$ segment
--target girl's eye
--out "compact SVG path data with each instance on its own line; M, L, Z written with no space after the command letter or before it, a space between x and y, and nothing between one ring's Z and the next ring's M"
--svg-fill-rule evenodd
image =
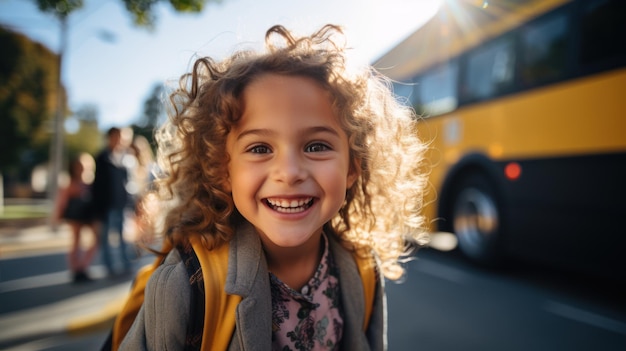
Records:
M330 150L330 148L328 145L321 143L314 143L307 146L306 145L305 152L321 152Z
M270 153L271 151L268 146L262 145L256 145L248 149L248 152L260 154Z

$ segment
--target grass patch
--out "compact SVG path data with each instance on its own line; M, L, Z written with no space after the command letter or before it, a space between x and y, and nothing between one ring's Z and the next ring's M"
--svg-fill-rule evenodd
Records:
M5 205L3 210L0 214L0 220L23 219L29 219L44 218L49 216L50 210L45 206L21 205Z

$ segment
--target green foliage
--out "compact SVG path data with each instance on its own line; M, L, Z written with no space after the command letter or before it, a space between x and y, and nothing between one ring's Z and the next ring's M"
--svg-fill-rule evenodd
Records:
M140 135L146 138L155 152L155 147L154 132L166 118L163 107L163 95L165 90L163 84L155 84L150 94L144 103L144 107L143 114L140 118L137 124L133 124L131 127L133 129L134 135Z
M125 3L126 8L133 17L134 21L137 25L149 28L153 28L156 22L155 7L159 2L168 2L177 12L197 13L201 12L207 2L212 1L217 3L221 0L121 0Z
M37 5L39 9L43 12L47 12L53 14L59 18L63 18L67 17L70 13L82 7L83 5L83 0L36 0Z
M95 105L88 104L80 107L74 114L73 118L75 118L78 124L78 128L75 133L67 133L65 137L65 142L67 158L69 160L83 152L87 152L93 156L95 156L104 145L104 138L102 133L98 127L98 111Z
M25 36L0 26L0 95L0 171L7 180L27 181L30 176L30 172L36 165L48 161L58 94L63 94L62 101L67 102L64 89L58 90L58 56L42 45L31 41ZM137 25L152 28L156 22L155 7L159 2L168 2L177 12L199 13L209 1L219 4L220 0L122 0ZM65 153L70 155L83 151L94 154L102 146L102 136L97 124L97 109L89 118L83 118L78 111L79 129L77 133L65 136ZM61 24L66 22L68 16L74 11L83 7L84 0L33 0L41 12L52 14L59 19ZM136 126L137 132L152 141L152 131L158 120L160 111L158 103L153 95L145 105L145 119L140 126Z
M153 129L158 126L163 122L164 116L163 102L164 86L161 84L156 84L147 100L144 103L144 112L139 125Z
M3 49L0 55L0 126L0 151L0 171L4 173L15 172L20 165L31 165L39 161L36 150L41 149L47 150L50 140L50 129L54 112L57 90L57 84L58 60L56 55L40 44L32 42L25 36L0 27L0 45Z
M49 208L43 206L29 205L5 205L1 214L0 212L0 220L31 219L42 218L46 218L49 216L50 210Z
M25 36L0 27L0 47L5 48L0 55L0 127L0 167L0 172L5 175L5 180L23 182L28 180L34 167L49 160L51 139L57 100L58 56L42 45L34 42ZM96 153L102 146L102 137L98 127L97 116L98 112L96 106L90 106L78 110L75 116L78 120L79 126L77 133L64 135L65 155L74 155L80 152Z

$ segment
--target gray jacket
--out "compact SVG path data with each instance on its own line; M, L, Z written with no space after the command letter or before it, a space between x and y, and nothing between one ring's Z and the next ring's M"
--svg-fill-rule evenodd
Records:
M235 330L228 350L271 350L272 322L272 309L269 274L260 240L250 224L238 230L230 244L228 274L225 286L226 293L240 295L242 300L237 307ZM183 350L189 316L189 299L190 289L187 272L177 250L172 250L164 262L152 275L145 289L145 300L131 328L122 343L120 350ZM351 254L341 246L335 238L329 235L330 248L339 271L344 318L344 326L341 350L387 350L386 325L386 298L384 292L384 278L380 277L377 287L369 327L366 334L362 329L365 309L364 294L358 268Z

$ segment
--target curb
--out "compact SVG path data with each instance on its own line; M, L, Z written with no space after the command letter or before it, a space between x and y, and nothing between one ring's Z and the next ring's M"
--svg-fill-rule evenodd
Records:
M122 290L112 290L104 294L93 296L95 292L89 293L90 297L84 297L90 302L76 302L78 297L67 299L67 302L73 301L79 304L73 307L78 314L73 312L64 320L55 323L59 331L71 336L84 335L112 330L115 320L125 304L131 290L129 286L114 288ZM69 225L62 223L54 230L52 226L45 224L26 226L22 228L12 228L6 227L0 228L0 260L46 253L56 253L69 251L72 240L72 235ZM138 263L141 267L152 262L153 258L146 256L144 261L138 256ZM42 320L43 316L31 316L32 324ZM19 331L26 336L33 331ZM122 284L132 284L131 281ZM19 312L14 314L19 318ZM55 318L60 318L57 312ZM84 309L82 313L77 310Z
M67 332L71 335L77 335L96 332L110 329L114 326L115 319L123 307L129 294L125 294L105 305L102 310L91 314L76 317L69 321L66 327Z
M120 293L117 297L109 302L101 309L92 313L77 316L68 321L66 325L66 330L68 334L73 335L97 332L105 330L112 330L115 320L126 304L131 295L134 282L130 282L130 286L126 289L124 293ZM144 263L139 270L135 271L133 275L134 281L141 271L147 267L152 267L152 257L150 260Z
M69 226L64 224L56 228L56 232L50 225L43 225L35 226L9 231L0 231L0 258L5 258L36 254L49 251L68 251L71 243L71 235Z
M117 313L122 306L124 300L129 293L130 282L122 281L120 283L61 300L57 302L13 312L0 316L0 349L4 350L6 346L21 345L29 340L34 340L47 335L64 335L70 337L93 334L106 333L110 330ZM22 349L35 350L27 347Z

